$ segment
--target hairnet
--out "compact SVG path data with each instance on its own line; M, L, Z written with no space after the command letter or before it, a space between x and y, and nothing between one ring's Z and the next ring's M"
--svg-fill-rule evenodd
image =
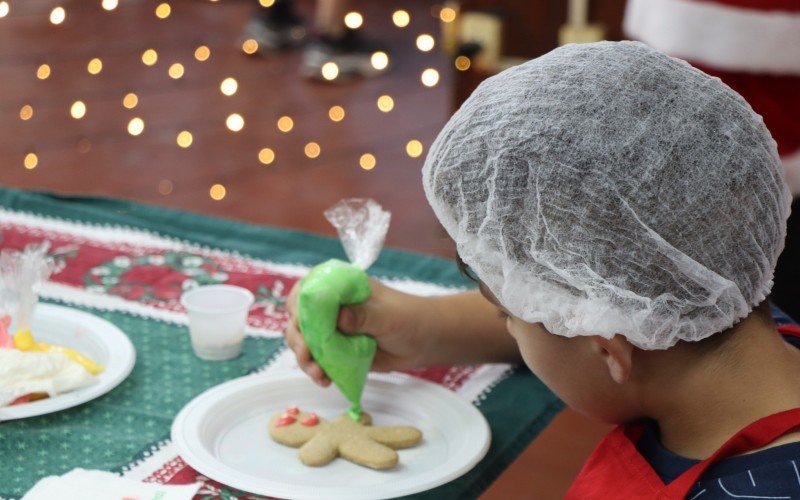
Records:
M783 244L790 200L775 145L762 120L739 95L717 79L637 42L604 42L563 47L485 80L448 122L431 147L422 171L426 196L465 261L508 311L527 322L541 322L550 332L564 336L620 334L642 349L667 349L679 340L696 341L728 328L749 313L770 291L774 266Z

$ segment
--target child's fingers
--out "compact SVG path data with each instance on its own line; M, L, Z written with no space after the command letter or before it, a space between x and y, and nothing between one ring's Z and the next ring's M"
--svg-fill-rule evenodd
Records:
M331 383L321 368L313 359L309 351L305 345L296 343L290 346L295 354L299 366L316 384L326 387Z
M299 294L300 282L301 281L297 281L293 286L286 300L285 304L285 308L291 318L294 318L296 314L297 298Z
M330 384L330 380L325 375L322 369L314 361L304 341L295 321L290 321L284 333L287 345L294 353L299 366L314 382L326 388Z
M375 325L376 321L368 312L366 303L352 306L341 307L337 321L337 327L341 332L355 334L366 333L375 336L378 332Z
M323 387L329 386L331 382L325 374L321 367L317 364L313 362L309 362L303 369L304 371L314 382Z
M310 376L316 382L320 380L322 374L313 368L317 366L312 357L307 347L302 344L295 343L290 346L294 352L299 367Z

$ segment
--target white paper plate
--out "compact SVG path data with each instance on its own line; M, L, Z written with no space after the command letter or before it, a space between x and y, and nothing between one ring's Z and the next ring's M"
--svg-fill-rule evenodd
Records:
M326 466L313 468L302 465L297 457L297 450L273 442L266 427L269 417L293 404L306 411L315 411L323 418L335 418L347 408L347 403L336 388L323 389L315 385L300 371L279 374L257 374L233 380L204 392L184 407L174 421L171 433L172 440L183 459L199 472L226 485L256 494L295 499L344 499L389 498L427 490L457 478L471 469L487 452L490 441L490 430L484 417L475 407L448 390L435 384L400 374L370 375L362 400L363 407L372 415L374 425L413 425L423 431L423 441L415 447L399 451L400 463L396 468L386 471L371 470L338 458Z
M96 376L96 380L92 385L67 393L29 403L0 408L0 421L18 419L46 414L73 407L94 399L108 392L122 382L130 373L135 363L136 354L134 347L128 337L117 327L105 320L88 313L66 307L41 303L36 306L31 326L31 330L36 340L74 349L87 356L104 367L104 371Z

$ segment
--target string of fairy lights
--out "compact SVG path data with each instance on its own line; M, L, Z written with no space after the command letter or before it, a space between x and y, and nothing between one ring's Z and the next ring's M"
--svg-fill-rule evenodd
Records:
M419 81L425 87L435 87L440 81L439 71L433 67L427 67L420 72ZM237 133L244 129L246 121L240 112L232 112L225 119L225 126L230 132ZM422 33L415 37L416 48L422 52L431 52L436 46L437 40L429 33ZM234 96L240 88L235 76L227 76L219 84L219 92L226 97ZM409 11L398 9L391 13L392 24L400 29L408 28L412 21ZM127 123L127 133L133 137L142 135L146 128L145 120L140 116L132 116ZM341 76L336 62L327 62L321 66L321 78L332 82ZM405 145L405 153L413 159L422 155L425 146L419 139L411 138ZM373 152L363 152L358 159L358 166L365 171L373 170L379 162ZM360 12L350 11L344 17L343 22L349 28L355 30L364 26L364 17ZM277 154L274 149L266 146L257 151L256 159L263 165L269 165L275 162ZM76 120L82 120L87 114L87 104L81 100L75 100L69 107L69 115ZM378 97L375 104L381 113L390 113L395 107L395 100L391 95L383 94ZM63 6L56 6L49 12L49 22L56 26L63 24L69 14ZM371 65L378 71L388 67L390 59L386 52L376 51L371 56ZM190 148L195 141L191 130L181 130L176 135L175 142L179 148ZM434 14L444 23L455 22L457 15L456 9L447 6L438 8ZM141 52L141 64L150 67L156 65L160 56L155 48L148 48ZM284 115L277 119L276 126L280 133L289 133L296 126L292 116ZM311 159L319 158L323 149L317 141L307 141L303 149L305 156ZM335 123L343 121L347 113L342 105L333 105L327 111L328 118ZM174 62L167 68L167 75L174 80L180 80L187 70L181 62ZM135 92L129 92L122 97L121 105L128 110L135 110L139 104L140 98ZM172 6L166 1L155 6L154 14L158 19L165 20L172 14ZM193 51L194 59L202 64L211 57L211 49L206 45L200 45ZM99 75L103 70L103 60L96 56L87 63L86 70L90 75ZM35 151L27 151L22 163L27 170L34 170L39 164L39 158ZM213 184L207 193L214 200L223 200L226 195L226 187L221 184ZM49 64L43 63L36 68L36 79L47 80L54 70ZM260 49L255 39L246 39L240 48L247 55L255 54ZM34 115L34 108L29 102L20 107L19 118L23 121L30 121ZM471 61L465 55L454 59L456 69L463 72L470 68ZM171 180L163 179L158 182L158 192L165 195L172 193L173 187ZM119 0L101 0L100 6L107 11L114 11L119 5ZM0 5L0 20L10 14L11 8L9 0L1 0ZM78 151L87 152L92 144L83 137L77 144ZM270 8L276 0L258 0L262 7ZM219 0L208 0L214 4Z

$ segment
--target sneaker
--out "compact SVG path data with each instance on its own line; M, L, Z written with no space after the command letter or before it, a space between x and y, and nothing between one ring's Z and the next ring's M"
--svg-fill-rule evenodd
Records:
M381 47L369 40L362 37L354 30L347 30L341 38L334 38L326 36L321 36L307 45L304 51L301 69L302 74L307 77L321 80L325 80L322 75L322 66L329 62L335 63L339 70L339 76L361 76L370 77L382 74L388 70L388 66L377 70L372 64L372 55L378 51L385 51Z
M240 45L251 39L256 41L258 45L257 53L265 54L271 51L283 49L300 45L305 41L307 33L301 19L293 14L279 17L258 15L253 16L246 26L240 39Z

